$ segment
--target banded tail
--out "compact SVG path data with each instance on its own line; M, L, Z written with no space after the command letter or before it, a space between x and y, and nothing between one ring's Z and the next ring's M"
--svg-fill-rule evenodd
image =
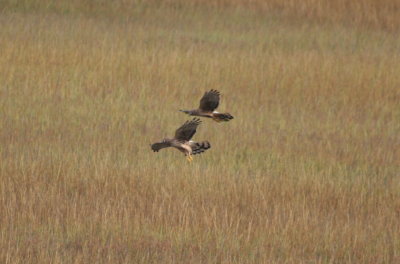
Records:
M217 122L221 122L223 121L227 122L234 118L231 114L227 113L215 113L214 111L212 119Z
M191 142L192 151L192 155L200 154L210 148L212 147L208 141L204 141L202 142Z

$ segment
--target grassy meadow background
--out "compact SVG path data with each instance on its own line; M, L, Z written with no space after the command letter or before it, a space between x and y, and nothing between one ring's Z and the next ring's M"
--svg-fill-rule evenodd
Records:
M0 8L0 263L400 263L400 3L394 0L310 1L245 0L225 1L98 1L2 0ZM232 113L236 118L227 124L204 120L194 139L211 141L212 148L189 164L181 153L171 149L153 153L148 145L172 134L188 117L176 110L195 107L205 90L218 89L222 94L220 110Z

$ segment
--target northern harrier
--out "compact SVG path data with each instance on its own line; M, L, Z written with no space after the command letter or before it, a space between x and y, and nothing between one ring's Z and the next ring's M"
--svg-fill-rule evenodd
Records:
M228 113L220 113L214 110L218 107L220 99L220 92L216 90L210 90L204 94L200 101L200 105L198 109L190 110L180 110L180 111L190 115L193 116L197 116L211 118L215 121L219 122L224 121L228 121L234 118L233 117L232 115Z
M193 159L192 155L200 154L211 147L210 143L207 141L199 142L195 142L191 140L191 139L196 132L197 127L201 123L201 119L196 118L185 122L181 127L176 130L174 138L164 138L162 142L152 144L151 147L154 152L158 152L161 148L174 147L183 153L184 153L188 161L191 162Z

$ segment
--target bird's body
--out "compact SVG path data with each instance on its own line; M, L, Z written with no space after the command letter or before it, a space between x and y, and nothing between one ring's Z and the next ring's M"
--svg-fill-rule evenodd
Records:
M203 97L202 97L200 101L200 105L198 109L188 110L179 110L189 115L202 117L211 118L215 121L219 122L224 121L228 121L234 118L233 117L232 115L228 113L220 113L214 110L219 106L220 94L217 90L212 90L210 91L205 93Z
M193 153L192 149L188 143L189 142L184 141L180 141L176 139L171 139L171 146L174 147L187 156L193 155L191 154Z
M196 132L197 127L201 122L199 118L195 118L190 121L186 121L181 127L176 130L174 138L166 138L161 142L155 143L150 146L154 152L158 152L161 148L173 147L177 149L181 152L184 153L190 163L193 160L192 155L200 154L211 147L210 143L207 141L199 142L195 142L191 140L191 139Z

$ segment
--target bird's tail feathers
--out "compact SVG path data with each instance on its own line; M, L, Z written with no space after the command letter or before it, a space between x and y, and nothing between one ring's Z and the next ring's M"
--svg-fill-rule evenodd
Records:
M208 141L205 141L201 142L193 142L192 145L192 154L194 155L199 154L205 151L211 147L210 143Z
M213 113L213 120L219 122L225 121L225 122L229 121L234 118L231 114L227 113Z
M184 110L180 109L179 111L180 111L189 115L191 114L191 111L189 110Z

